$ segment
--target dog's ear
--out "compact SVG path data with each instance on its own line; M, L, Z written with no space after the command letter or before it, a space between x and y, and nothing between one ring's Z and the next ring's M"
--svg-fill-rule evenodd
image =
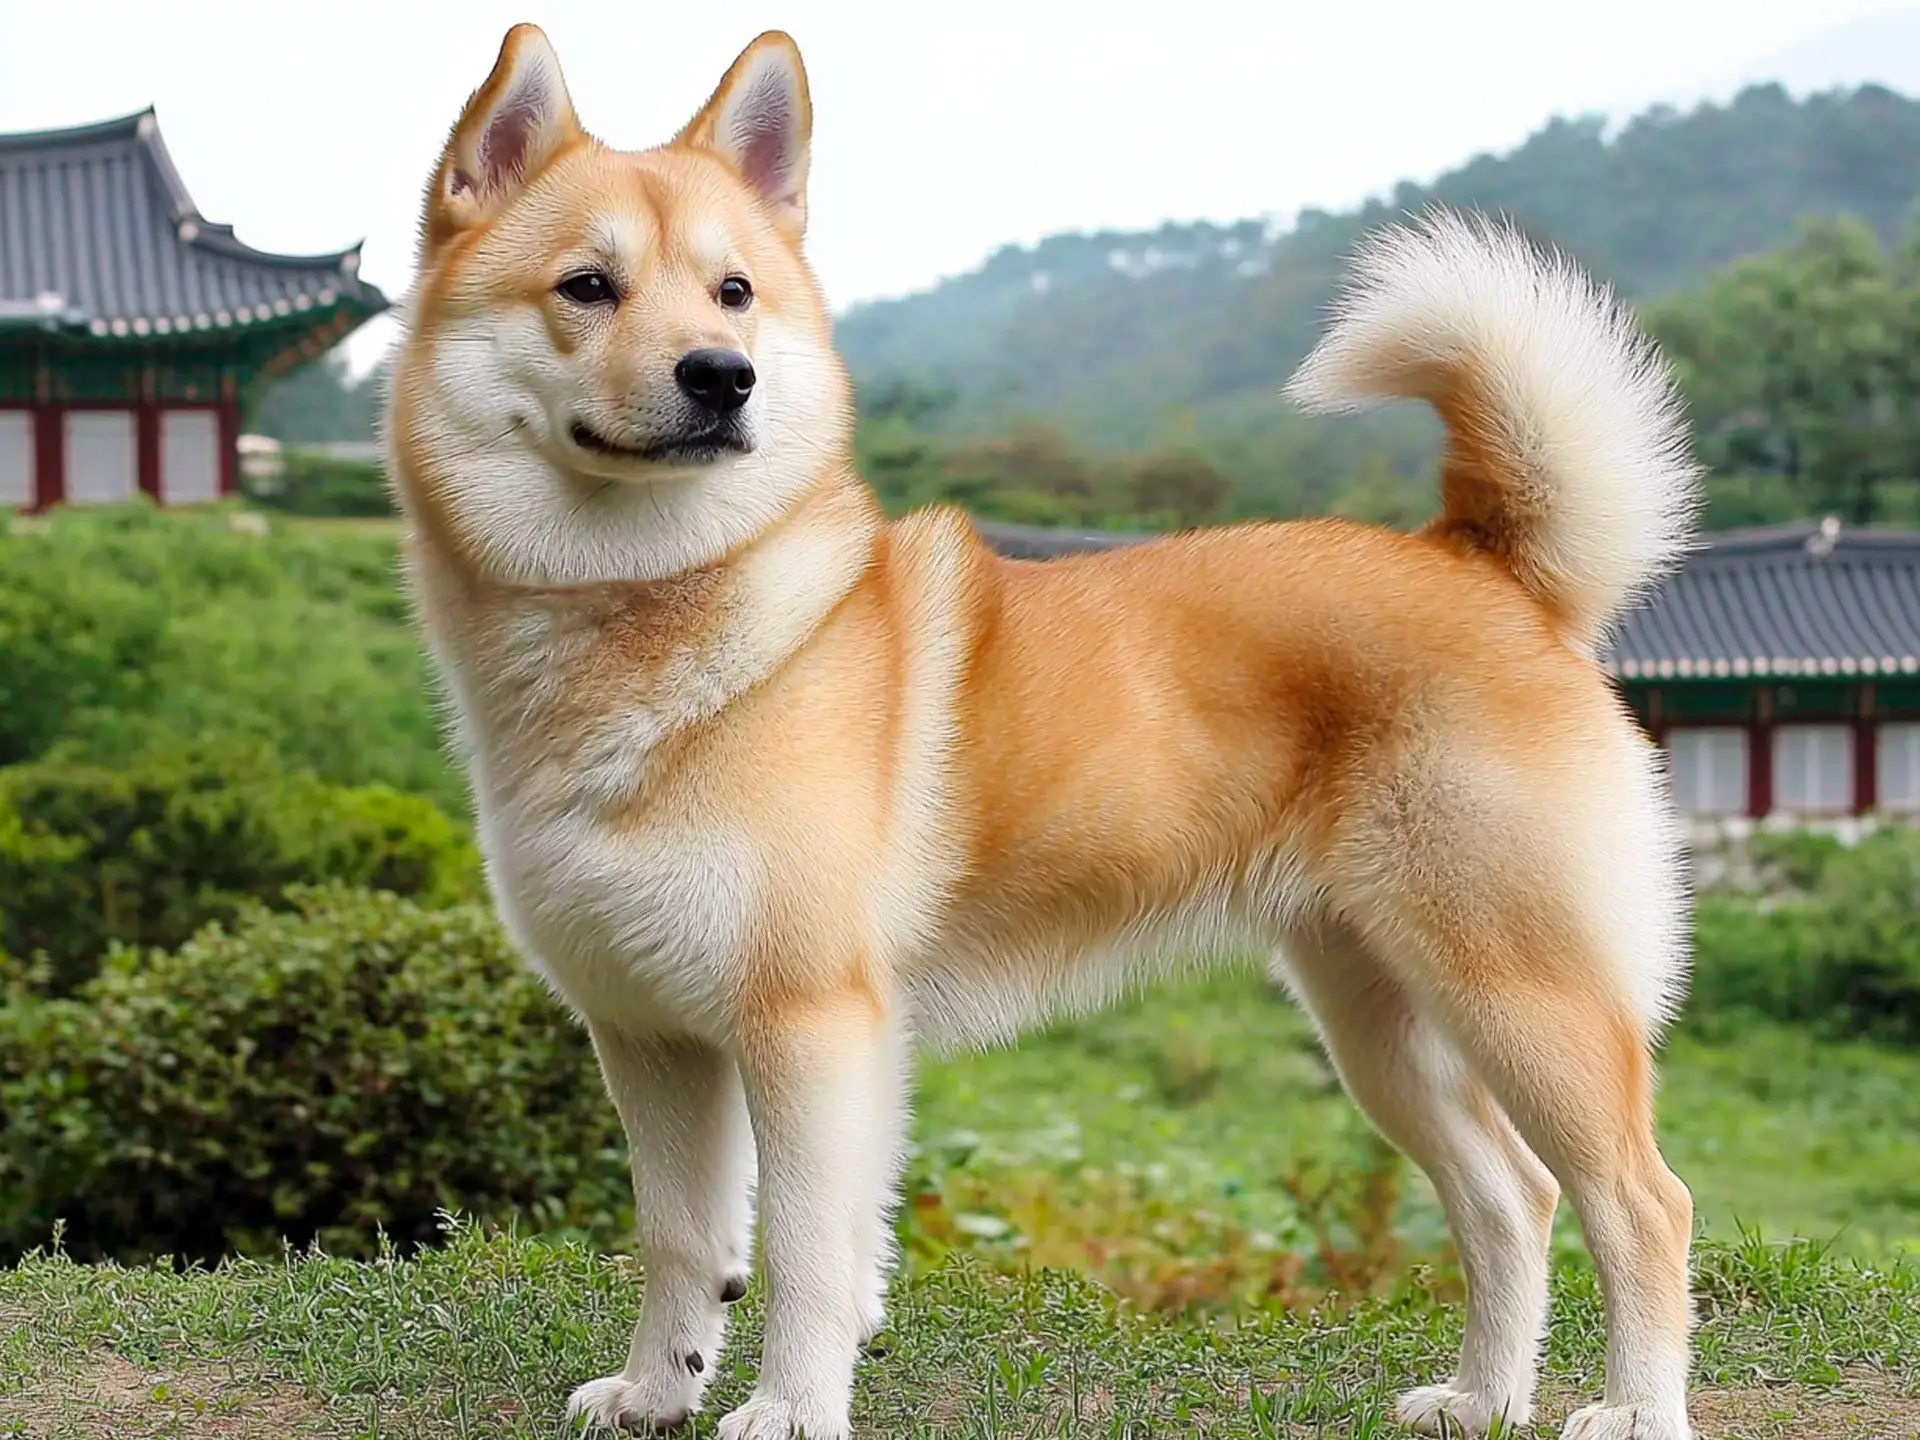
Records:
M804 233L812 115L806 74L798 47L786 33L771 30L758 37L735 60L704 107L676 136L673 144L710 151L731 166L762 201L783 231L796 240Z
M491 74L471 96L452 132L427 198L426 237L429 250L456 232L493 216L554 154L582 136L556 54L540 28L520 23L507 32Z

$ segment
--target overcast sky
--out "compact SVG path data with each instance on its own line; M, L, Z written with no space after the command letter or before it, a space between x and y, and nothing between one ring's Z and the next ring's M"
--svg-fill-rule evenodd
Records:
M1482 150L1509 148L1554 113L1629 113L1659 99L1685 103L1785 69L1801 84L1874 79L1920 91L1920 9L1889 10L1885 0L1462 0L1331 0L1222 3L969 0L965 5L741 0L729 3L351 0L0 0L0 131L78 124L155 105L172 155L201 211L261 248L312 253L367 239L362 274L395 295L408 284L419 188L465 95L485 77L508 25L532 19L554 40L584 124L611 143L636 148L662 140L698 106L736 52L764 27L793 32L809 65L816 112L810 251L835 305L909 291L976 264L996 247L1065 230L1150 227L1165 219L1231 219L1348 206L1404 177L1426 179ZM356 357L375 354L385 338L377 325L355 339Z

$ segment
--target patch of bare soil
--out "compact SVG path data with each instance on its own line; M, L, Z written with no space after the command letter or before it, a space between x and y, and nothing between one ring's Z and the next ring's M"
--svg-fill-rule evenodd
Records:
M145 1371L109 1351L90 1353L76 1368L47 1378L21 1394L0 1395L0 1432L24 1434L30 1440L243 1440L296 1440L337 1435L324 1410L296 1387L234 1378L213 1367L195 1367L180 1371Z
M1920 1399L1886 1373L1857 1366L1844 1371L1841 1383L1833 1387L1759 1384L1735 1388L1699 1388L1691 1396L1690 1411L1698 1440L1920 1440ZM1533 1433L1552 1437L1573 1403L1567 1396L1554 1396L1544 1401Z

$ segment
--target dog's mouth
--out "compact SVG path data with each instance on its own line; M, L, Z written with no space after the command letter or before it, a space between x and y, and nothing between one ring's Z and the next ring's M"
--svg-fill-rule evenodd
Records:
M614 440L575 420L569 431L570 440L580 449L604 457L649 463L708 463L725 454L746 454L752 449L751 442L733 425L720 425L712 429L634 445Z

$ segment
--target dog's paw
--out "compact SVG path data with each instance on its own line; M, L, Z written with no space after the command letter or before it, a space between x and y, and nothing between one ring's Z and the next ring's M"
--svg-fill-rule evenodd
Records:
M869 1297L862 1306L860 1327L858 1334L858 1347L864 1350L885 1330L887 1321L886 1304L886 1293L883 1287L878 1293Z
M1460 1389L1449 1383L1418 1388L1402 1394L1396 1408L1396 1417L1400 1423L1428 1435L1440 1435L1446 1427L1450 1433L1477 1437L1487 1435L1498 1418L1510 1428L1525 1426L1530 1419L1530 1406L1521 1401Z
M1595 1405L1586 1407L1570 1415L1561 1433L1561 1440L1691 1440L1691 1428L1683 1408L1656 1402L1619 1406Z
M769 1396L756 1394L737 1410L721 1419L718 1430L719 1440L807 1440L851 1440L851 1425L846 1413L828 1414L825 1406L808 1406Z
M671 1432L685 1425L699 1407L703 1387L691 1376L632 1380L621 1374L589 1381L575 1389L568 1402L568 1418L576 1423L584 1420L589 1434L595 1429L638 1431L643 1434Z

